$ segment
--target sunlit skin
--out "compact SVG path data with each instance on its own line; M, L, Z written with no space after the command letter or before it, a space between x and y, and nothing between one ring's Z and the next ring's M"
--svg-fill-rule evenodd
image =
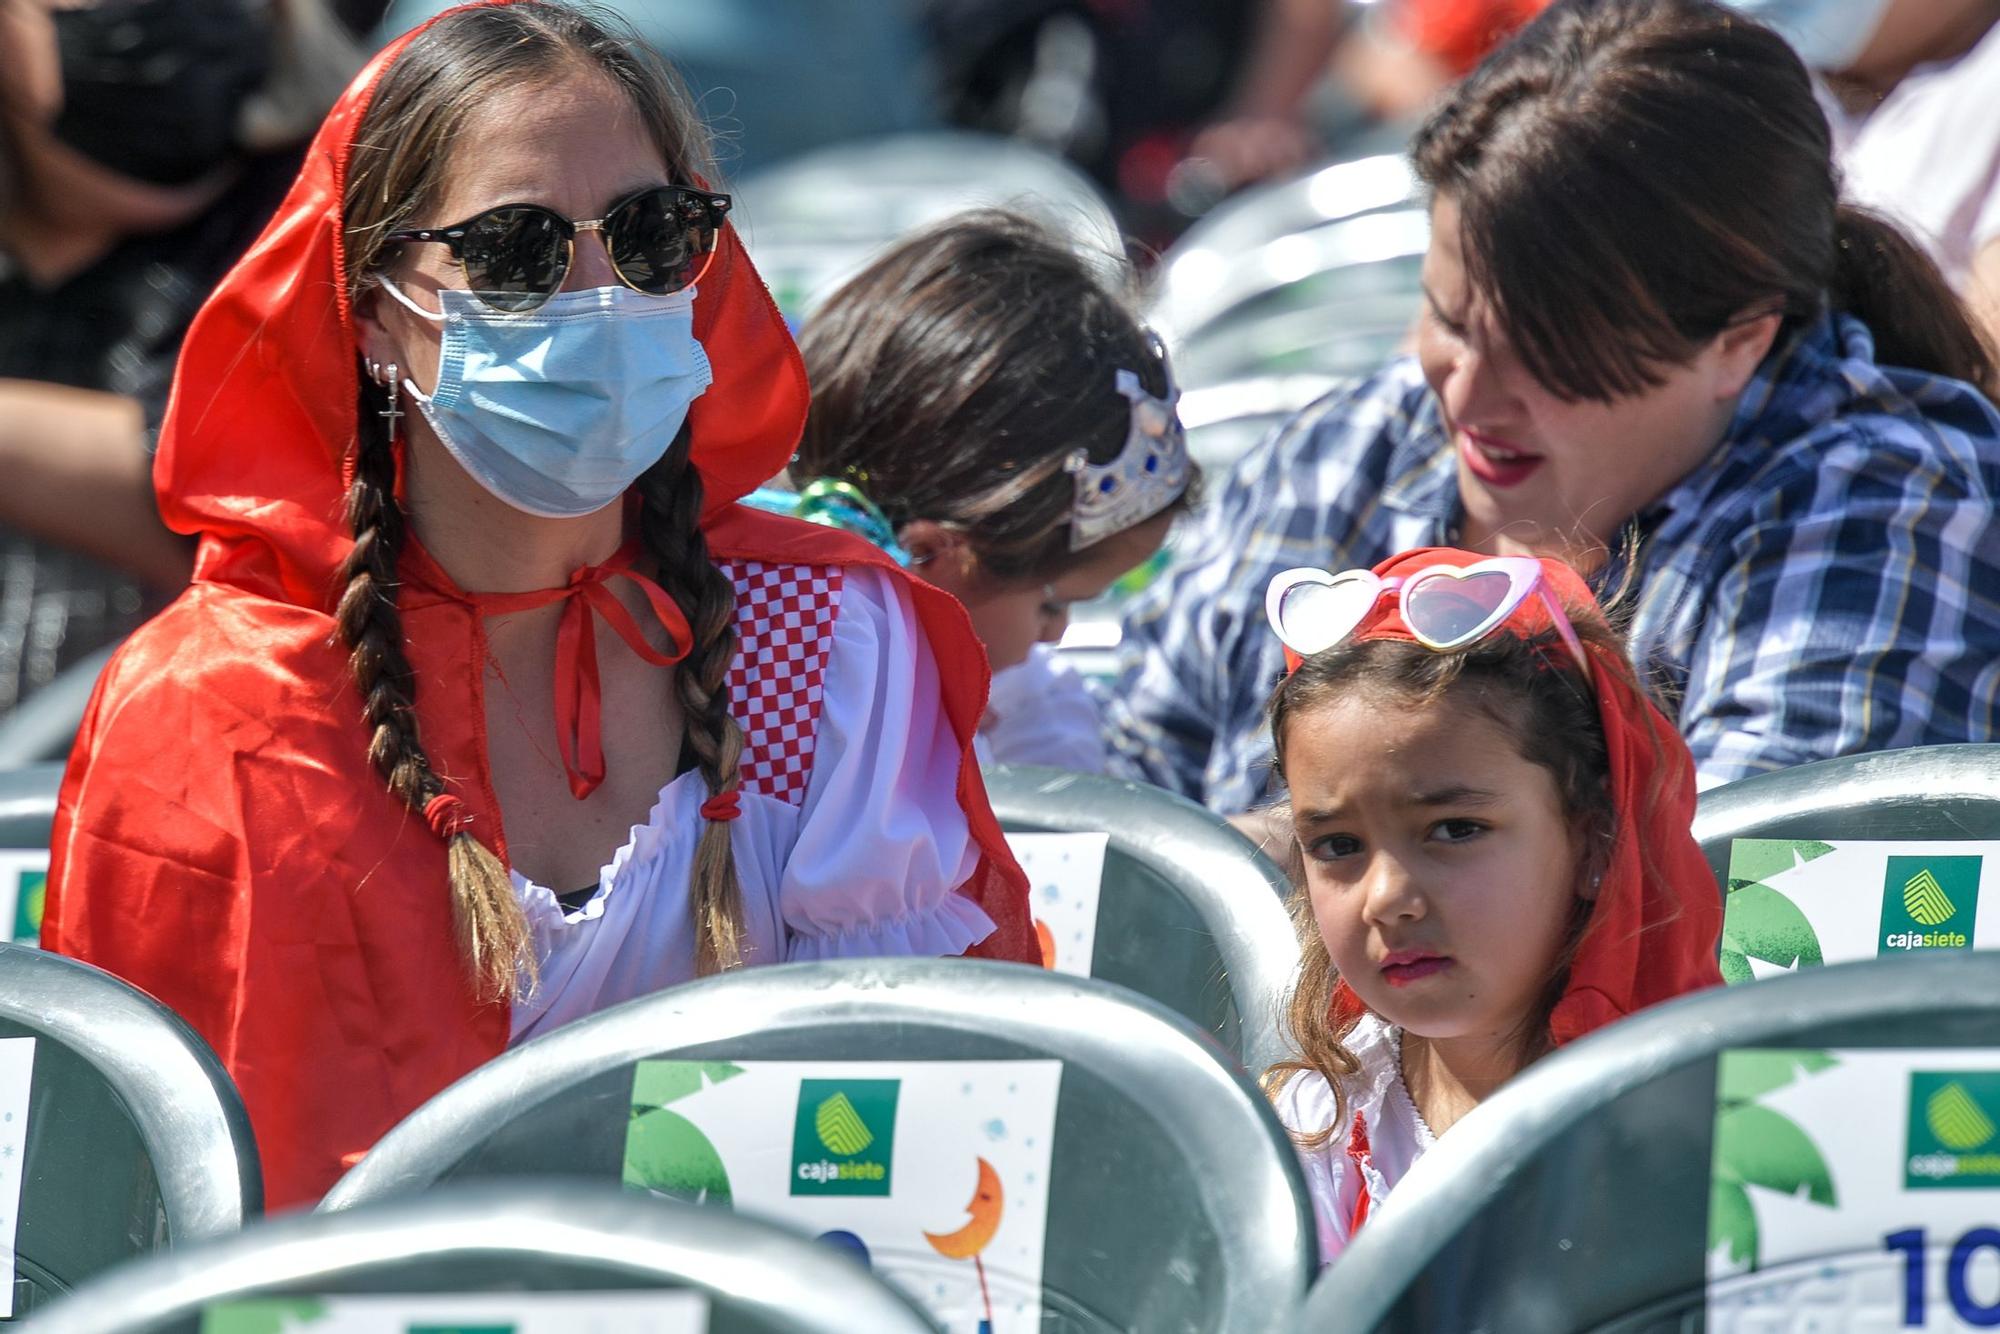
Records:
M1287 722L1285 769L1313 914L1335 970L1370 1010L1404 1031L1403 1068L1414 1100L1433 1130L1441 1132L1522 1065L1527 1025L1557 967L1579 885L1577 846L1551 772L1523 758L1509 733L1479 708L1452 699L1418 704L1396 694L1365 688L1294 716Z
M1418 355L1426 379L1437 398L1458 457L1458 488L1464 507L1464 528L1456 544L1490 553L1558 556L1587 571L1596 567L1619 529L1697 467L1721 441L1745 387L1777 335L1779 316L1767 315L1733 324L1696 350L1685 364L1656 366L1662 382L1654 388L1609 402L1565 402L1526 372L1486 299L1471 286L1464 268L1458 207L1449 194L1439 194L1431 207L1432 239L1423 267L1424 302L1418 325Z
M1845 84L1854 88L1864 99L1854 110L1869 110L1866 99L1879 99L1918 66L1955 57L1972 48L2000 18L2000 4L1993 0L1892 0L1883 10L1866 46L1847 69L1839 72Z
M906 525L900 536L918 562L915 573L958 598L966 607L975 631L988 652L990 665L995 671L1023 662L1034 644L1059 642L1068 624L1070 606L1100 596L1120 577L1148 559L1161 547L1173 517L1165 513L1106 538L1081 553L1079 561L1050 581L994 579L983 570L963 534L927 520Z

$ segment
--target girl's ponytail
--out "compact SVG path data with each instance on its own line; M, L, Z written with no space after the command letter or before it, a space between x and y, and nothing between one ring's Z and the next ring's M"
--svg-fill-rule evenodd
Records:
M1837 207L1835 223L1836 269L1829 291L1835 309L1851 313L1870 326L1880 363L1933 372L1972 384L1990 398L2000 396L2000 373L1996 373L1994 353L1933 260L1888 219L1848 203Z

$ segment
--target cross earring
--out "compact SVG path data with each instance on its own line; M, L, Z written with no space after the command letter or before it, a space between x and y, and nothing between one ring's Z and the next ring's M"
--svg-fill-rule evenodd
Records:
M370 360L366 365L371 378L387 389L388 405L377 414L391 424L392 430L396 420L405 415L400 407L401 382L399 364L391 363L385 367Z

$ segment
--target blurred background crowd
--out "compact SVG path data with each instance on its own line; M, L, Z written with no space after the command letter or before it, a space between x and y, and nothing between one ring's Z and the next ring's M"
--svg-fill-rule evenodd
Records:
M614 7L681 69L719 138L741 233L793 322L884 245L927 221L982 202L1030 208L1093 250L1130 259L1149 317L1175 351L1196 459L1220 466L1338 380L1373 369L1406 338L1429 226L1400 149L1421 112L1498 41L1545 6L1542 0L626 0ZM294 173L312 127L371 49L443 7L434 0L0 0L0 547L0 718L78 664L76 696L104 653L186 580L192 547L156 520L148 454L167 399L178 341L208 290L258 232ZM1852 196L1910 224L1991 331L2000 331L2000 45L1992 0L1747 0L1743 8L1783 29L1820 73ZM1087 672L1106 670L1130 581L1074 618L1064 643Z

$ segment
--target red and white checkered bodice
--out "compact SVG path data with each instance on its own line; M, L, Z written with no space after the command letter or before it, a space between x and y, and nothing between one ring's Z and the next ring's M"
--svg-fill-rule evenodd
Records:
M842 589L842 569L836 567L721 560L717 565L735 584L739 650L727 678L731 711L746 734L741 770L743 790L801 805L810 779L825 676Z

